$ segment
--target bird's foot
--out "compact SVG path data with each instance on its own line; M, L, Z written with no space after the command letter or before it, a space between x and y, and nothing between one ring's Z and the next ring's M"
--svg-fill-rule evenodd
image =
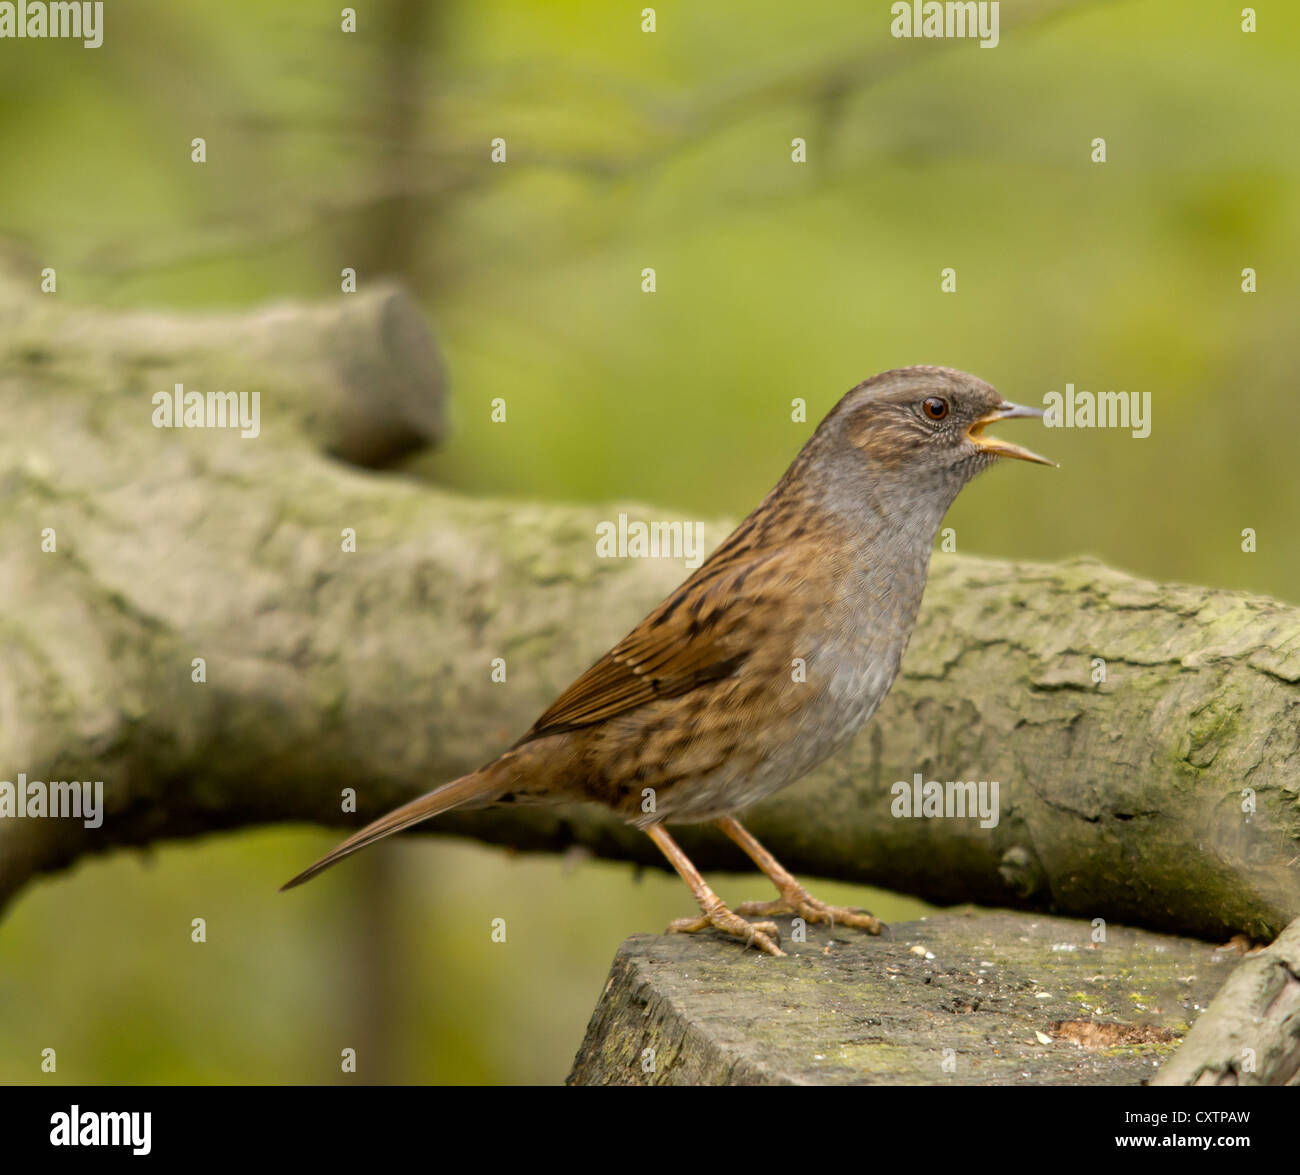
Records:
M815 898L799 885L783 890L781 899L764 902L759 901L743 903L737 907L737 915L766 917L785 916L798 916L808 923L826 923L832 926L841 925L864 930L873 935L880 935L885 928L884 924L868 912L861 909L828 905Z
M786 953L779 948L780 934L775 923L768 921L751 923L720 904L696 918L679 918L670 923L667 929L669 933L693 933L712 928L744 940L747 946L751 945L768 955L784 957Z

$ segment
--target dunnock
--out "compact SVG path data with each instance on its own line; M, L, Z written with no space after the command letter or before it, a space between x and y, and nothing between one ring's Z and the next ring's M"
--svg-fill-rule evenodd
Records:
M366 845L455 807L514 802L591 800L606 805L650 835L692 890L702 915L670 924L670 931L723 930L772 955L782 955L775 923L746 921L746 915L796 914L809 922L836 922L879 933L882 924L866 912L828 906L815 899L738 823L733 814L794 782L849 741L868 720L893 683L920 605L932 547L941 519L964 484L1001 456L1053 464L1023 448L983 435L990 422L1043 413L1006 402L992 387L969 374L941 367L912 367L881 373L847 393L822 422L774 489L697 570L626 637L568 688L512 748L476 771L411 801L357 832L288 883L289 889ZM715 822L775 884L781 900L726 908L667 832L665 822Z

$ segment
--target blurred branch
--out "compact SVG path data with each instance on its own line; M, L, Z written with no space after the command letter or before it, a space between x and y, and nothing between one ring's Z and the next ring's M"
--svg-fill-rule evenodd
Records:
M425 19L409 10L420 6L396 5L380 44L395 49L376 58L374 70L389 72L388 84L373 88L379 99L356 114L344 111L316 125L320 135L352 143L348 156L379 154L380 164L375 170L351 168L340 184L317 183L316 191L337 191L327 198L304 199L296 174L290 192L256 193L253 203L187 231L186 240L111 241L82 260L87 269L120 277L157 272L257 251L391 217L394 228L378 272L416 278L402 249L410 247L412 218L441 221L450 205L540 171L559 171L610 184L653 173L682 152L743 122L795 104L808 104L818 125L832 137L844 124L852 97L945 54L971 49L961 40L884 41L821 58L754 72L682 97L631 84L616 74L566 67L559 80L552 63L528 62L443 83L443 91L426 100L420 86ZM510 167L501 169L487 165L487 139L455 142L449 129L461 123L454 111L468 102L480 109L495 104L530 111L542 104L535 95L545 85L553 93L557 85L574 89L574 110L586 111L616 95L634 132L618 136L619 148L603 151L565 149L551 142L511 141ZM1000 28L1001 39L1047 27L1063 17L1116 0L1045 0L1018 6ZM291 136L300 141L310 121L303 113L274 117L252 109L236 118L243 140L264 144L264 154L274 157L274 144ZM438 137L417 135L426 111Z
M37 875L111 848L289 819L348 826L471 768L511 742L557 693L681 579L675 561L596 558L593 524L611 510L473 500L358 468L439 436L442 409L435 351L408 299L392 289L318 308L286 305L246 315L190 317L69 310L0 281L0 404L8 426L0 435L0 666L0 780L104 780L106 819L97 829L71 819L0 819L0 903ZM1300 609L1235 593L1145 583L1088 561L1036 567L940 556L900 679L874 721L848 750L752 812L751 828L794 870L886 886L928 898L1067 912L1201 934L1270 936L1300 913L1299 806ZM536 851L581 845L608 857L658 864L649 840L599 809L517 808L447 816L437 828ZM152 427L153 395L179 384L201 393L236 388L261 394L261 432L255 440L228 429ZM999 822L892 818L893 784L922 778L999 780ZM681 839L703 868L738 868L737 852L706 829L684 829ZM508 664L507 683L491 680L496 657ZM343 811L344 789L356 789L356 813ZM204 658L206 681L194 682L194 658Z

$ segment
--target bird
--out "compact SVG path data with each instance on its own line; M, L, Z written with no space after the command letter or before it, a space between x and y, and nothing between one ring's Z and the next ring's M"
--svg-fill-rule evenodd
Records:
M850 741L871 717L892 686L917 616L939 525L958 493L976 474L1003 459L1055 464L1021 446L985 435L991 423L1044 413L1006 401L990 384L965 372L941 366L912 366L879 373L848 391L823 419L774 488L694 572L627 635L570 685L509 749L476 770L404 804L356 832L281 887L289 890L370 844L455 808L500 804L587 801L602 805L647 834L690 888L700 914L671 921L668 932L720 931L769 956L785 955L775 918L786 915L880 934L884 925L867 911L827 905L811 895L736 819L750 806L795 782ZM666 824L715 823L776 886L777 899L726 906L668 832Z

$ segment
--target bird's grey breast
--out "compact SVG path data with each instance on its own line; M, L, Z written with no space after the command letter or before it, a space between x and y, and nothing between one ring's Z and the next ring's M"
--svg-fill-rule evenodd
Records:
M899 575L859 572L839 607L810 666L809 683L820 688L805 713L811 747L820 760L844 746L869 719L894 683L916 616L924 584L925 566L913 564L889 569Z
M743 785L744 803L752 803L792 783L847 744L868 721L895 681L917 614L924 587L930 549L928 545L916 551L897 552L889 562L861 563L845 576L837 599L809 630L804 645L804 680L795 687L800 703L786 721L762 733L763 759Z

